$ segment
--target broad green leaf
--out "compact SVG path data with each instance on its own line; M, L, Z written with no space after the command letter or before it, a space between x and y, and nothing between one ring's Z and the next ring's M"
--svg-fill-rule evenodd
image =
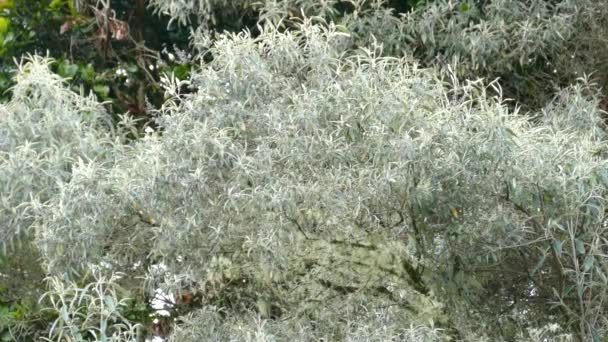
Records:
M8 31L10 23L10 19L4 17L0 17L0 34L4 34Z
M95 70L91 64L89 64L84 67L81 68L81 76L84 81L89 82L93 82L95 78L96 74L95 75Z
M61 76L65 78L72 78L76 75L78 71L78 67L76 64L72 64L66 61L64 61L59 64L58 73Z
M190 67L187 65L176 65L173 69L174 76L181 80L188 78L189 73L190 71Z
M103 97L108 97L110 89L109 86L102 84L96 84L93 88L94 92Z
M65 6L66 2L65 0L54 0L49 4L49 8L55 10L56 10L61 7Z

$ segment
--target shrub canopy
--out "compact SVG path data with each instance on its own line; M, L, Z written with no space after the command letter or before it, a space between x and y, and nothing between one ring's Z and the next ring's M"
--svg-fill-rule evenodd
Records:
M205 29L192 33L198 64L187 81L165 74L161 80L165 97L152 125L139 132L132 117L125 114L117 124L93 95L76 94L49 69L50 59L32 56L20 63L11 101L0 105L0 235L6 256L16 255L29 262L23 266L48 277L36 317L1 314L0 325L8 338L62 340L129 340L163 334L171 341L232 340L403 340L426 341L471 340L492 341L599 340L608 333L605 308L608 240L605 209L608 187L606 135L597 86L586 76L563 88L539 110L523 115L503 97L500 81L463 80L460 71L446 65L427 67L412 57L390 57L378 39L359 44L353 30L320 17L303 19L291 29L268 22L255 32L224 33L211 39ZM162 298L169 317L153 322L149 314ZM33 268L36 261L23 255L39 255L42 269ZM1 261L0 276L7 274L7 262Z

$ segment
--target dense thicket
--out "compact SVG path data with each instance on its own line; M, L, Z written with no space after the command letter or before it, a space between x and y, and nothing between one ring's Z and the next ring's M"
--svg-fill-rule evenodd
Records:
M245 13L246 9L258 11L261 19L289 27L303 15L320 17L343 26L351 35L351 48L365 47L380 41L385 56L413 56L425 66L451 66L461 80L483 78L489 81L499 78L506 96L514 99L527 110L537 110L553 98L556 89L567 86L583 75L594 73L596 81L604 88L608 81L605 71L608 54L606 39L608 4L592 0L503 0L485 1L465 0L453 1L443 0L421 1L351 0L348 1L280 0L258 2L248 1L173 0L169 1L151 1L150 5L159 12L169 14L179 23L186 24L191 16L203 19L199 29L205 31L226 13Z
M67 341L100 340L128 341L160 336L172 341L240 340L455 341L601 341L608 333L605 302L608 298L608 227L605 215L608 178L601 72L594 78L583 74L605 63L597 39L604 29L603 3L563 1L459 1L409 2L400 16L384 1L261 1L150 1L151 10L172 16L171 25L193 25L188 78L169 73L157 75L164 96L147 105L148 124L98 102L99 93L78 93L57 73L54 60L30 55L19 64L9 102L0 105L0 236L3 248L0 263L0 332L3 339ZM221 33L215 31L220 22L246 8L261 21L255 29ZM165 301L165 317L158 310L159 301Z

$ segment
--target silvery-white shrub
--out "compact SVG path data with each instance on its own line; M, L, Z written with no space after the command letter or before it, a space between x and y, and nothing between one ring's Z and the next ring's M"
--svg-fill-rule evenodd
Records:
M46 341L83 341L87 340L117 342L128 341L137 341L139 334L138 325L130 323L128 319L124 317L122 311L128 306L129 298L125 298L118 283L122 275L113 273L105 277L99 266L91 265L89 269L92 281L84 286L75 282L67 282L59 276L52 276L47 279L49 290L41 299L50 302L49 310L57 313L57 317L50 327L48 335L42 339Z
M71 177L71 167L76 159L105 159L113 141L110 119L103 108L93 97L79 96L63 86L63 79L47 71L50 60L32 56L19 65L19 71L15 79L16 83L12 90L14 100L0 106L0 186L2 190L2 198L0 206L0 240L4 249L16 236L33 232L28 231L34 218L32 210L36 204L48 201L58 190L61 183L69 181Z
M374 340L415 338L420 340L524 338L551 324L561 328L543 331L543 337L571 333L587 340L605 334L606 240L604 205L606 194L606 148L596 89L586 79L567 89L531 119L507 108L497 83L459 82L457 76L421 68L407 59L382 57L379 44L345 54L344 47L352 37L330 24L316 25L307 18L297 30L282 31L267 24L256 38L245 32L221 35L208 49L215 56L186 82L167 76L163 80L169 99L156 117L159 129L127 143L121 128L113 132L98 121L104 114L93 101L70 93L48 72L45 60L36 58L23 66L16 89L27 89L0 110L4 114L19 108L25 114L0 116L0 129L10 138L3 142L3 187L34 181L26 192L14 190L4 211L12 218L1 232L7 236L30 231L49 275L66 275L61 281L69 285L95 264L105 264L151 294L159 288L172 294L195 293L198 306L180 316L172 340L205 340L209 331L233 340L313 339ZM19 154L36 137L42 149L29 154ZM19 173L10 161L14 158L32 166Z
M352 36L348 43L351 48L365 47L380 43L386 56L413 56L424 65L450 66L461 79L484 78L488 81L499 78L506 95L519 101L528 109L537 110L553 97L555 88L566 87L585 74L593 73L602 86L607 86L608 78L604 71L608 54L605 45L605 21L608 5L604 2L589 0L509 0L487 1L457 0L436 0L418 3L409 13L395 13L387 0L314 1L306 0L240 1L172 0L168 1L151 1L150 6L158 11L169 15L182 24L188 24L188 18L196 17L200 24L199 31L204 32L213 24L217 16L248 10L259 14L260 24L269 22L293 28L289 23L301 21L301 16L316 16L339 25Z

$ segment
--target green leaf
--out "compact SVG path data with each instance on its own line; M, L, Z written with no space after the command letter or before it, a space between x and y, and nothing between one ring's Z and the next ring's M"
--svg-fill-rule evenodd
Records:
M583 241L582 242L579 238L575 239L575 247L577 254L583 255L584 253L585 255L585 249Z
M0 16L0 34L4 34L8 32L10 24L10 19L3 17Z
M600 336L596 330L594 329L592 329L592 336L593 342L600 342L601 340Z
M14 33L12 32L8 32L5 36L3 42L4 45L6 45L13 41L15 37Z
M64 61L59 64L58 73L61 76L65 78L72 78L76 75L78 71L78 67L76 64L72 64L66 61Z
M106 295L104 298L104 302L105 304L111 312L115 311L116 309L116 304L113 297Z
M552 246L558 257L561 257L562 249L562 244L560 240L555 240L552 242Z
M266 318L270 317L270 304L267 300L263 299L258 299L256 303L256 305L258 312L262 317Z
M81 68L81 75L82 79L86 82L91 82L91 84L94 80L96 75L95 70L91 64L89 64L84 67Z
M543 252L542 256L541 257L536 265L530 274L530 276L533 276L543 265L545 261L546 257L546 252Z
M582 269L583 269L584 272L590 271L593 266L594 262L594 260L593 256L589 255L585 258Z
M13 341L13 337L11 336L10 332L6 331L7 332L3 332L1 339L4 342L8 342Z
M126 70L130 73L135 73L139 70L137 66L138 65L133 64L129 64L126 66Z
M110 89L109 86L102 84L95 84L93 88L94 92L98 94L100 96L104 98L107 98L109 94Z
M178 65L173 68L173 72L175 76L176 77L181 80L188 78L190 70L190 69L188 65Z
M67 311L67 307L66 306L62 306L60 309L60 317L64 320L62 321L69 322L70 320L70 319L69 315Z
M595 270L598 276L602 281L604 284L608 283L608 279L599 266L597 266L596 265Z
M577 294L579 298L582 298L584 293L585 288L583 286L579 285L577 287Z
M56 10L66 5L66 1L64 0L54 0L49 4L49 8L55 10Z

